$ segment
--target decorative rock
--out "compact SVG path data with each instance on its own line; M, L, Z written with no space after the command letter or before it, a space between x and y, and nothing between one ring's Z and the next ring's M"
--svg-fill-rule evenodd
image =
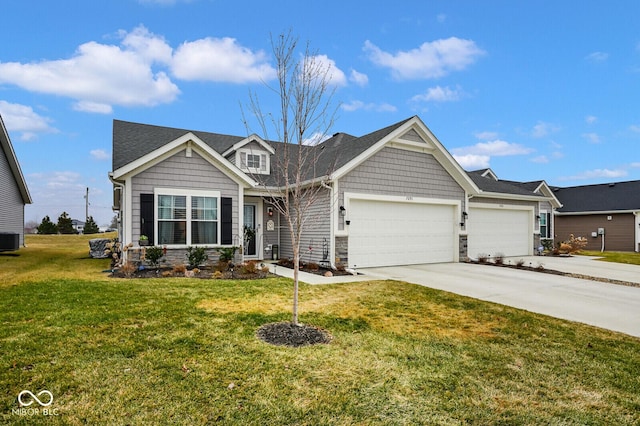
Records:
M89 240L89 248L90 246L89 254L91 258L96 258L101 259L109 257L106 253L106 246L111 240L103 238L99 238L97 239L93 239Z
M330 271L326 271L324 274L325 277L333 277L333 273Z

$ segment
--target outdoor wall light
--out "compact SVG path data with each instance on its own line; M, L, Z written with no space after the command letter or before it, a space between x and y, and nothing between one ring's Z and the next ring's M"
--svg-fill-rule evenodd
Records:
M267 213L269 217L273 216L274 212L273 207L267 207Z
M539 220L541 219L541 216L540 215L536 215L536 219Z
M462 214L464 219L468 218L468 214L465 210Z
M340 214L341 216L345 216L346 214L346 210L344 206L342 204L339 208Z

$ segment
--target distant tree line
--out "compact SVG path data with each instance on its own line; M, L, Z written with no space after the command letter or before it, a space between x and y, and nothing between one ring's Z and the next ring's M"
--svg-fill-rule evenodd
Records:
M49 216L45 216L40 224L36 228L38 234L77 234L78 232L73 226L72 220L66 212L63 212L58 218L57 223L52 222ZM82 232L85 234L92 234L99 233L100 231L92 216L90 216L85 223Z

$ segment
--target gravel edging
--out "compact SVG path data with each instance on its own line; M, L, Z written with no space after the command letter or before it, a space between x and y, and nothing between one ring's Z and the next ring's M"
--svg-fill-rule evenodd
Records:
M520 266L507 264L499 264L487 262L468 262L468 263L498 267L505 267L513 269L526 270L534 272L545 273L569 277L573 278L582 279L624 286L635 287L640 287L640 283L626 281L586 275L582 274L565 272L541 267Z

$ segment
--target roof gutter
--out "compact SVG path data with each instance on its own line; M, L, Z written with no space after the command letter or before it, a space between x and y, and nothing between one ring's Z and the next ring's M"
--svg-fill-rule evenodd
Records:
M565 212L555 211L555 214L559 216L569 216L590 215L594 215L601 214L599 215L609 214L607 215L614 214L629 214L640 215L640 209L634 209L632 210L620 210L598 211L589 211L569 212Z

